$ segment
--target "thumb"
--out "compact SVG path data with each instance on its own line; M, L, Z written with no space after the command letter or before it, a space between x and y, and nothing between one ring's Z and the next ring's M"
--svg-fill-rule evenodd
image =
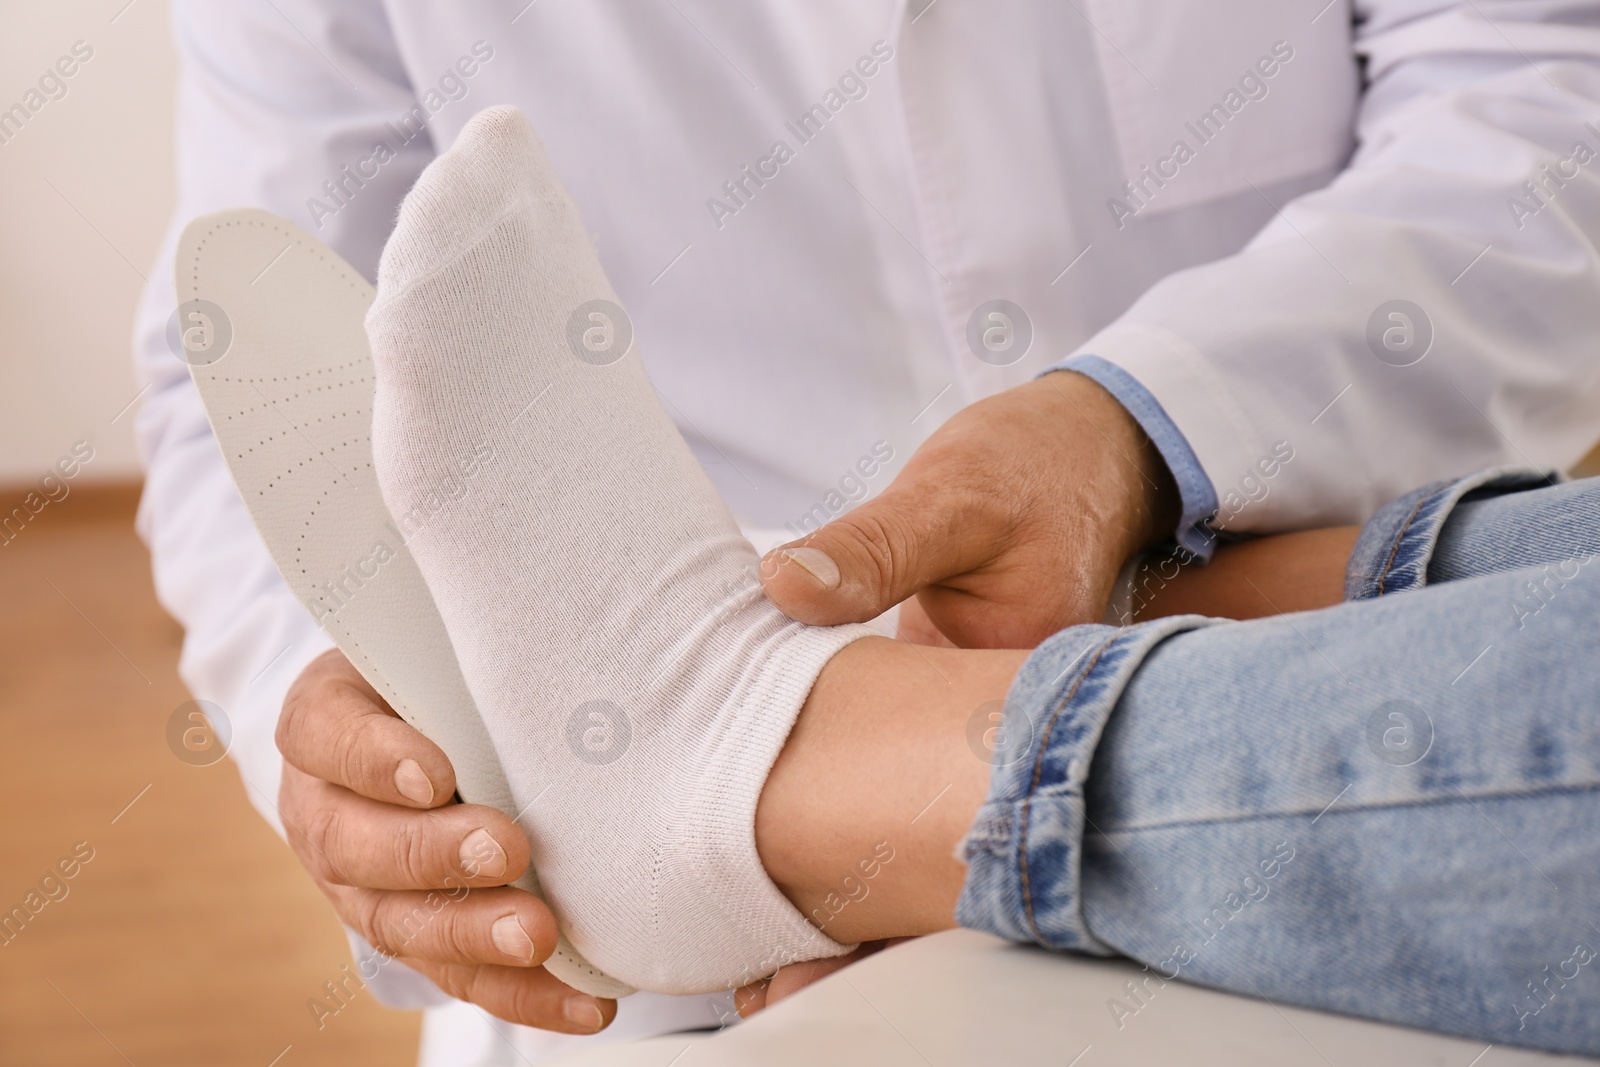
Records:
M979 509L963 504L964 495L891 486L888 490L804 538L773 549L762 560L759 578L769 598L791 618L816 626L869 621L929 585L976 568L988 560L996 540L974 520Z

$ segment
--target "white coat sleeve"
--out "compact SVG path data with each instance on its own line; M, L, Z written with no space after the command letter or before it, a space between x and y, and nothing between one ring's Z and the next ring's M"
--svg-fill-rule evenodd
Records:
M1283 204L1256 239L1234 256L1168 276L1080 349L1120 366L1149 389L1182 432L1215 486L1227 530L1250 533L1365 520L1381 503L1426 482L1500 462L1565 467L1600 437L1600 2L1593 0L1356 0L1355 45L1367 78L1358 116L1358 148L1345 170L1324 188Z
M412 94L377 0L229 0L175 0L171 16L182 62L177 113L178 199L176 213L140 305L134 340L136 367L145 390L136 430L146 481L137 527L151 550L158 598L186 631L179 672L193 695L221 707L232 730L231 748L252 803L282 834L277 808L281 763L273 735L285 691L305 664L331 644L282 582L231 481L186 367L169 346L168 321L176 310L172 260L177 233L196 214L251 205L278 213L317 234L371 278L401 198L434 153L426 135L415 138L366 183L334 215L312 218L307 204L344 167L369 154L382 126L413 106ZM402 986L422 981L397 963L383 969Z

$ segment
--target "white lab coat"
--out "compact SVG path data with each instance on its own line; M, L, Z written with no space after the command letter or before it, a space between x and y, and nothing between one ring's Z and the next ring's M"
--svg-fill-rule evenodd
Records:
M249 204L310 228L371 277L401 196L479 108L509 102L525 109L581 208L665 403L733 508L749 525L780 532L883 486L920 441L953 411L1075 353L1096 353L1133 373L1185 434L1238 532L1357 521L1407 487L1495 462L1568 463L1585 452L1600 425L1600 158L1600 2L1587 0L1035 0L806 0L538 0L174 0L180 54L178 231L195 214ZM147 391L137 428L149 478L140 517L162 601L187 629L181 672L194 693L227 709L251 800L274 823L279 764L271 732L286 685L326 642L280 581L236 496L183 364L169 352L165 327L174 305L170 235L142 305L135 350ZM1004 367L977 358L967 339L972 310L999 297L1023 308L1034 335L1025 357ZM1433 337L1422 362L1377 358L1368 337L1375 310L1398 298L1424 309ZM714 1024L710 1008L624 1002L641 1026ZM864 455L894 455L871 478L849 477ZM1286 441L1295 458L1260 473ZM547 1046L523 1033L521 1056Z

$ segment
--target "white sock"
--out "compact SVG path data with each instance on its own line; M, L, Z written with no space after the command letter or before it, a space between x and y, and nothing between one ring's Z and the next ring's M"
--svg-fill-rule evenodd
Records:
M373 440L379 485L440 608L467 682L507 773L545 893L574 946L608 974L641 988L680 994L724 989L764 976L785 962L834 955L846 950L806 922L765 874L754 843L754 815L762 786L820 669L843 645L873 632L864 627L812 628L790 621L765 599L755 579L758 559L659 403L635 350L618 357L632 335L571 203L522 114L501 106L479 114L409 193L380 266L377 299L367 319L377 376Z

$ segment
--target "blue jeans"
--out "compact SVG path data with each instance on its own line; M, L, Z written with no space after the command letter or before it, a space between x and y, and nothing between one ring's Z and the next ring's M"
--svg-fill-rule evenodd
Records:
M963 847L969 870L956 915L963 925L1055 949L1130 957L1145 964L1147 991L1175 978L1283 1002L1541 1049L1600 1056L1600 478L1559 484L1541 474L1500 470L1423 488L1386 507L1364 528L1347 569L1346 603L1323 610L1239 623L1185 615L1126 627L1078 626L1054 635L1027 660L1008 697L988 797ZM1133 996L1107 1007L1120 1020L1143 1006Z

